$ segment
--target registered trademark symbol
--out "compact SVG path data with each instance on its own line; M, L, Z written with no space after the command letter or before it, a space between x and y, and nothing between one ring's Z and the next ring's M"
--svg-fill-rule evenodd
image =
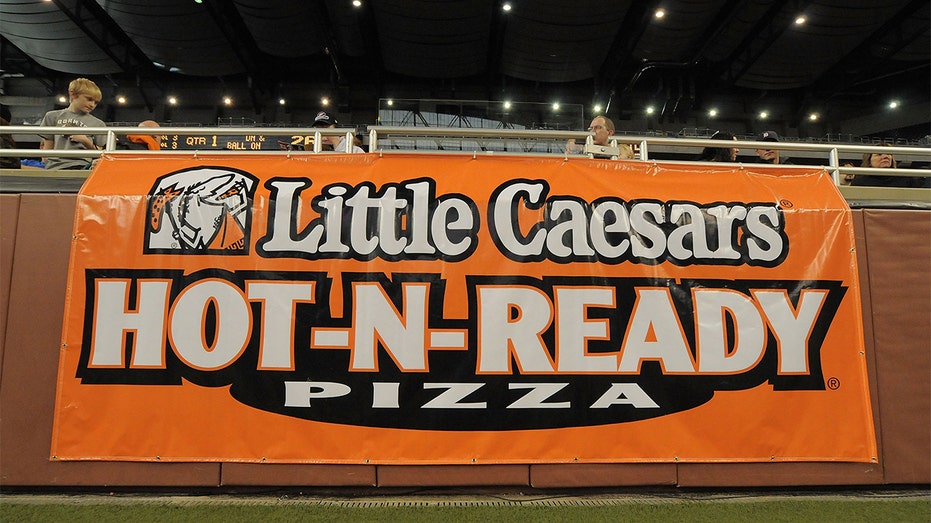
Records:
M840 381L837 377L832 377L828 379L826 383L828 388L832 390L836 390L840 388Z
M784 208L792 208L794 205L790 200L784 199L779 200L779 205Z

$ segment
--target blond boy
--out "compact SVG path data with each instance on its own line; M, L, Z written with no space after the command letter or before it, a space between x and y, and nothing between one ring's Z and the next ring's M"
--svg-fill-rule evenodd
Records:
M85 78L78 78L69 83L70 105L65 109L49 111L45 115L40 125L46 127L105 127L105 123L90 114L101 100L101 90L94 82ZM100 150L106 145L106 135L69 134L41 135L43 149L72 150ZM56 158L50 157L45 159L46 169L89 169L94 158Z

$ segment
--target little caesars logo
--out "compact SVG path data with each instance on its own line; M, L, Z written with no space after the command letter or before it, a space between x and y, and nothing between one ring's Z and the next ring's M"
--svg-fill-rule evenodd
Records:
M160 178L150 192L147 212L145 253L230 254L247 254L250 242L251 203L256 179L249 174L224 168L205 167L183 170Z
M377 186L371 183L326 185L310 200L298 197L313 184L308 178L273 178L264 183L270 191L266 232L253 246L259 258L293 258L292 269L262 270L113 269L88 271L85 329L78 377L87 384L178 385L186 381L206 387L229 386L231 396L246 405L296 418L365 426L447 430L505 430L584 426L635 421L691 409L711 400L717 390L746 390L766 383L775 390L825 390L820 350L847 289L840 281L666 277L645 269L641 278L606 274L602 265L630 264L719 265L725 277L734 265L776 266L786 258L790 246L781 209L770 203L623 200L607 195L589 203L573 195L551 195L545 180L511 180L494 189L482 207L465 194L437 194L435 181L428 177ZM248 174L217 167L176 172L159 180L150 195L147 253L243 252L249 248L249 211L255 179ZM556 262L553 276L486 275L482 263L474 263L464 281L447 281L440 265L428 272L414 271L407 262L469 263L484 225L493 241L486 248L512 263ZM343 270L334 259L363 261L377 258L397 262L398 270L388 273ZM560 275L557 264L593 264L590 276ZM450 314L447 299L462 300L461 313ZM339 288L341 307L329 298Z

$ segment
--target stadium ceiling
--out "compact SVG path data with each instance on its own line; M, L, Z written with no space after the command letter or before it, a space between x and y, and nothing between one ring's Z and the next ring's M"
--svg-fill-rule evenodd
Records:
M379 97L549 101L607 107L609 116L627 120L652 104L658 122L685 122L720 105L722 118L753 119L759 107L770 105L772 117L788 127L800 127L813 112L835 127L858 120L869 133L898 130L928 134L931 63L931 4L926 0L819 0L815 1L729 0L509 0L158 0L0 0L0 67L3 77L40 79L50 94L61 92L76 75L97 79L101 87L136 88L150 111L170 92L232 86L244 89L255 112L260 114L286 95L313 105L318 92L328 92L341 111L374 114ZM894 98L903 110L893 114L884 110ZM187 96L214 104L212 96Z

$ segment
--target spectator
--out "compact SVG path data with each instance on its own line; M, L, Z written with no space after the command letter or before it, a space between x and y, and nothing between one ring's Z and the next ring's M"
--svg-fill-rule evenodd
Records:
M737 155L740 149L736 147L705 147L697 159L698 161L717 162L736 162ZM723 140L736 141L736 137L732 134L720 131L717 131L709 138L713 140Z
M776 165L790 165L791 163L788 159L784 160L780 160L780 151L775 149L757 148L754 153L760 158L761 162ZM765 131L757 137L757 141L764 142L779 142L778 134L774 131Z
M846 186L850 186L855 177L856 176L852 174L848 173L846 174L842 174L839 179L839 185ZM854 165L850 163L844 163L841 167L854 167Z
M134 150L160 150L161 146L157 135L141 134L126 134L125 139L120 139L117 144L117 149ZM153 120L146 120L139 123L138 127L143 128L157 128L161 126Z
M882 175L856 175L850 185L855 186L905 187L916 188L931 187L931 177L914 177ZM861 167L868 168L876 168L897 169L897 163L892 154L883 152L875 152L873 153L864 153ZM885 146L893 146L890 144L882 144Z
M605 147L610 146L610 139L614 134L616 128L612 120L603 115L599 115L592 120L587 131L594 133L592 141L593 145ZM633 151L629 145L625 144L618 144L619 153L618 159L632 159L634 156ZM576 143L575 140L569 140L564 151L568 154L576 154L584 151L584 147Z
M47 112L39 125L46 127L105 127L105 123L90 114L101 100L102 95L100 89L93 81L83 78L79 78L72 81L69 85L70 104L67 108ZM100 150L106 145L106 135L89 136L85 134L56 134L54 135L40 135L44 149L71 150ZM47 169L90 169L93 158L58 158L50 157L45 159Z
M331 135L333 136L324 136L321 138L322 144L321 150L327 151L346 152L346 136ZM312 127L319 128L336 128L338 124L337 120L327 113L322 111L317 114ZM357 145L353 144L352 149L352 153L364 153L365 151Z
M10 156L0 156L0 168L19 169L21 166L19 157ZM0 134L0 148L9 149L16 149L17 146L12 134ZM0 126L9 126L12 118L10 109L4 105L0 105Z

